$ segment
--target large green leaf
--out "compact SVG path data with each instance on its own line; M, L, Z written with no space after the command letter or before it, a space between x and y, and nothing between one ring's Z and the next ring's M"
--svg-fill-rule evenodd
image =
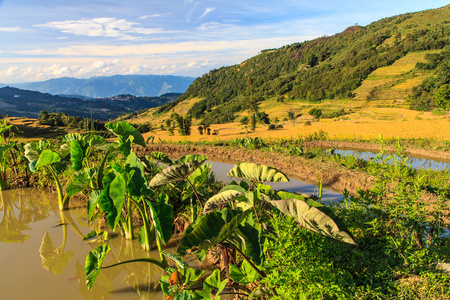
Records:
M253 219L250 215L245 223L237 228L236 232L242 242L239 244L243 246L241 250L249 257L258 265L261 265L263 261L263 250L261 246L260 238L261 232L261 223L255 223Z
M92 220L96 208L100 198L101 192L100 190L94 190L90 193L89 198L87 204L87 210L88 212L89 220Z
M242 194L242 192L234 190L226 190L226 191L218 193L206 201L204 208L203 213L206 214L221 206L229 203L236 197L241 194Z
M76 140L80 141L82 140L82 136L78 133L69 133L64 136L63 143L65 143L69 144L73 141Z
M321 234L350 244L355 244L355 243L351 235L341 222L335 222L339 219L330 211L323 207L314 207L302 200L294 199L285 199L283 200L272 200L268 201L286 215L292 216L304 227Z
M222 292L226 285L228 281L228 279L226 279L222 281L221 278L220 274L220 270L216 269L215 269L211 275L207 277L203 283L203 290L211 293L214 290L216 290L215 294L219 294Z
M332 213L331 210L330 210L323 205L316 201L318 199L317 197L313 195L301 194L297 194L284 191L277 191L276 193L277 199L296 199L301 200L305 202L309 205L315 207L322 207L326 209L327 209L327 213Z
M212 166L211 164L204 164L198 168L192 173L188 176L188 178L189 182L185 182L184 192L182 198L183 201L189 197L194 193L195 188L198 192L207 178ZM194 190L191 185L191 183L194 187Z
M164 169L153 177L153 178L149 183L149 187L154 187L183 180L185 179L201 165L204 161L191 161L193 162L188 162L170 166Z
M251 283L252 283L259 278L259 276L256 271L252 268L248 262L244 260L242 264L241 268L239 268L231 264L229 266L229 270L230 278L235 282L241 284L245 286Z
M40 155L35 167L38 168L43 166L50 165L54 163L59 162L61 159L60 155L57 153L51 150L43 150L41 154Z
M195 226L194 226L185 234L180 242L180 245L177 251L179 255L185 255L187 250L192 249L196 251L201 250L205 250L217 244L222 242L235 232L236 229L248 215L250 211L235 214L235 212L229 209L225 209L221 211L216 211L203 216Z
M119 221L124 201L124 199L127 189L127 181L124 174L118 174L111 183L109 187L109 195L113 202L116 211L112 217L109 211L107 217L108 223L111 227L114 230L117 225Z
M78 171L82 169L83 168L82 164L85 154L84 152L85 150L83 146L79 140L73 140L71 143L71 147L70 151L71 155L70 161L72 162L72 168L74 171Z
M124 141L128 140L129 136L133 136L133 142L143 147L146 147L145 139L143 137L140 132L136 129L130 124L125 121L121 121L116 124L111 123L107 123L106 122L105 127L111 131L116 135L122 137Z
M78 133L69 133L65 135L59 150L60 155L63 157L65 157L70 153L72 141L76 140L80 142L83 140L82 136Z
M252 163L242 162L244 163L239 163L232 168L227 174L227 176L232 177L247 179L258 182L288 182L289 180L287 176L283 173L275 168L263 165Z
M124 137L120 136L118 136L118 142L117 151L118 151L125 156L128 156L131 152L131 150L133 138L132 135L130 138L126 139Z
M126 166L125 171L129 173L129 174L133 173L128 184L128 190L131 196L139 197L146 193L143 190L147 189L146 184L146 180L144 176L144 167L137 157L135 153L131 152L127 157L126 162Z
M99 273L106 255L111 249L109 245L104 244L93 250L87 255L85 265L86 283L87 289L91 290L96 279Z
M150 212L155 228L164 244L167 244L171 238L173 225L173 209L172 205L168 204L169 197L166 194L162 193L158 195L157 201L157 205L154 205L152 202L148 201L150 208Z
M93 148L96 149L104 151L106 151L110 150L112 146L111 145L106 139L98 135L90 135L87 139L88 144Z
M204 156L199 154L188 154L179 159L175 161L175 164L178 164L187 162L198 161L202 161L202 163L206 161L207 159L208 158Z
M84 190L88 185L89 181L86 176L87 176L85 172L78 172L73 176L73 180L67 185L65 189L67 196L71 197L80 192Z
M243 193L247 190L242 187L236 184L230 184L228 185L223 187L219 192L220 193L225 191L232 190L239 191Z
M2 158L7 154L9 150L15 146L15 143L12 143L8 144L0 145L0 157Z
M180 269L188 268L189 266L183 259L182 257L174 254L169 253L162 251L160 252L166 257L170 259L175 262Z
M150 157L154 159L164 163L168 165L173 165L174 163L169 157L167 154L157 151L153 151L150 153Z
M38 146L34 143L28 143L24 145L25 152L24 153L25 156L31 164L33 161L37 161L39 158L39 153L37 147Z

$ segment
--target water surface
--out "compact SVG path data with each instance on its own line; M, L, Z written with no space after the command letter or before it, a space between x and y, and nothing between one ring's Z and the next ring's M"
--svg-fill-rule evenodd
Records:
M86 209L74 209L61 213L57 208L57 200L56 195L35 189L21 189L1 192L0 221L0 259L1 263L0 282L0 299L69 299L162 299L162 293L153 291L160 286L157 282L162 273L159 269L147 263L133 263L102 270L99 275L91 292L85 286L84 264L86 255L102 242L87 243L81 238L99 225L88 225ZM112 249L107 255L104 265L135 258L146 257L160 258L156 251L148 252L142 250L137 240L129 241L117 235L108 242ZM174 253L174 248L165 250Z
M417 169L429 170L442 171L450 171L450 162L444 160L440 160L418 157L408 156L407 162L412 168ZM360 159L368 161L376 158L379 152L373 152L364 150L344 149L337 149L333 152L342 156L354 156ZM399 160L400 158L395 154L384 154L383 159L390 155L391 155L394 160Z

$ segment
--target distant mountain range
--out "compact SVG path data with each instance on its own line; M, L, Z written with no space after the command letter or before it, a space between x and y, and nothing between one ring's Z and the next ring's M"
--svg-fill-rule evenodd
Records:
M50 113L61 112L71 116L75 116L91 118L104 121L110 119L116 118L121 115L162 105L174 100L182 94L176 93L170 93L155 97L141 97L130 95L120 95L112 97L102 98L90 98L66 97L8 87L4 87L0 89L0 115L8 115L14 117L21 117L38 118L38 114L42 111L46 111Z
M10 84L0 84L0 86L8 86L26 90L37 91L43 93L48 93L54 95L77 95L94 98L99 98L110 97L125 94L140 96L147 96L151 97L158 96L169 93L184 93L195 78L191 77L164 75L116 75L105 77L94 77L87 79L80 79L67 77L57 78L39 82L18 83Z

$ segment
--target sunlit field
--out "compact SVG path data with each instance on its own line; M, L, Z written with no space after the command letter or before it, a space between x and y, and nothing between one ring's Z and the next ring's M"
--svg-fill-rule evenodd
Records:
M382 136L386 138L422 138L442 140L450 140L450 120L443 111L440 115L432 112L422 112L403 108L404 104L398 101L344 101L344 105L340 105L330 102L324 102L318 105L294 102L284 103L275 103L275 101L268 101L265 105L261 106L260 111L265 111L269 116L271 123L275 123L275 119L278 119L278 124L284 127L274 130L268 130L268 125L258 124L255 132L251 131L249 125L244 125L239 122L224 124L215 124L211 125L211 135L201 135L195 122L191 129L191 136L180 136L176 130L172 136L168 131L159 129L161 125L168 116L167 114L158 118L153 117L149 114L138 119L141 122L151 122L155 130L143 136L155 136L155 141L161 140L174 142L181 141L203 141L226 140L243 137L259 137L272 139L283 138L296 138L309 135L321 131L326 132L329 139L350 139L369 140L376 139ZM309 110L314 107L320 108L325 112L335 111L343 108L350 113L338 118L317 120L308 114ZM287 113L290 109L296 112L297 117L295 121L287 120ZM183 110L175 108L176 113L183 114ZM238 120L247 114L243 114L235 119Z

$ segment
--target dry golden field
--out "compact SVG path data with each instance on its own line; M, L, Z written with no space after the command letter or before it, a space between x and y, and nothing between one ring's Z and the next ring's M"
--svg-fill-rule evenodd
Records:
M435 115L431 112L420 112L407 109L402 101L363 101L349 100L341 102L331 101L318 104L311 104L298 102L280 103L273 101L268 101L263 104L260 109L268 114L272 123L277 117L284 128L275 130L268 130L268 125L258 124L256 131L252 132L248 127L237 122L225 124L216 124L211 126L211 132L217 130L218 135L200 135L197 129L198 125L192 125L191 136L181 136L176 132L171 136L168 131L160 130L160 125L169 115L158 118L151 117L151 112L135 120L141 122L151 122L157 129L144 135L146 137L153 135L156 141L161 140L174 142L181 141L215 141L246 137L261 137L265 139L292 138L297 138L310 135L320 131L326 132L329 138L370 140L379 138L381 135L385 138L425 138L441 140L450 140L450 119L444 115ZM351 109L351 113L339 118L331 119L314 120L307 112L313 107L317 107L325 111L333 111L344 108L347 112ZM295 127L292 121L285 120L288 110L293 110L297 114L302 116L296 118ZM174 110L181 113L179 109Z

